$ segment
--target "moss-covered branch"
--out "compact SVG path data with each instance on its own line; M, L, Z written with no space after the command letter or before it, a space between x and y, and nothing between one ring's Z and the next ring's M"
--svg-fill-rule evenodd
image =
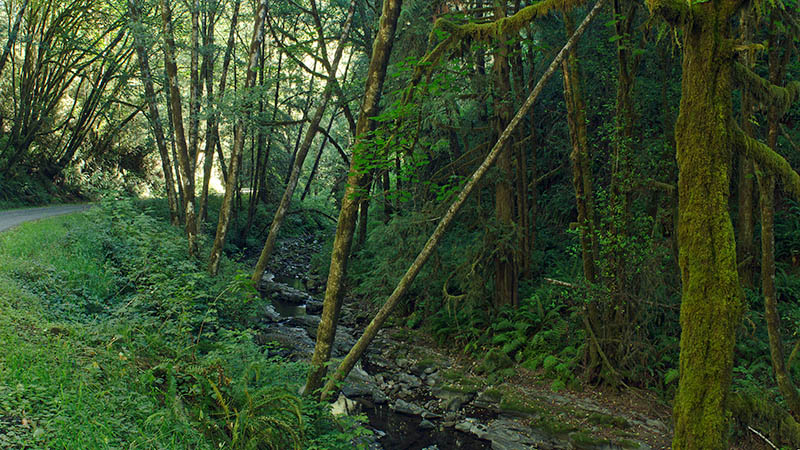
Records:
M800 201L800 175L790 165L784 158L774 151L767 145L746 135L737 125L731 123L734 136L734 145L736 150L741 153L752 159L764 170L766 170L773 174L781 180L785 192L792 196L793 199Z
M504 40L518 35L520 31L537 19L554 11L568 11L574 8L585 4L587 0L543 0L532 5L525 7L512 16L502 18L492 22L479 24L475 23L460 24L444 19L437 20L433 32L442 31L448 32L457 37L458 40L469 38L476 41L487 42L493 42L499 40Z
M800 94L800 82L796 81L791 82L785 87L777 86L754 72L744 65L738 62L734 64L734 76L736 81L742 86L746 86L756 100L766 107L775 107L781 116L785 114L796 100Z
M691 11L690 4L684 0L645 0L645 2L652 15L661 17L671 25L682 25L690 15Z

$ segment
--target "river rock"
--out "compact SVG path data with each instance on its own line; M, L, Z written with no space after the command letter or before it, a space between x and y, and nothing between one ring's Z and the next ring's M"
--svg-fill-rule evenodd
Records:
M431 430L436 428L435 424L432 422L426 419L422 419L419 425L419 429L424 430Z
M323 308L323 302L319 300L313 298L309 298L306 302L306 310L307 314L316 315L321 315Z
M406 385L412 388L419 388L422 384L421 380L417 377L413 375L406 373L399 373L397 376L397 380L401 383Z
M465 404L470 402L474 398L475 394L440 388L434 388L431 392L436 398L440 399L440 400L443 405L445 411L457 411Z
M524 425L514 420L502 418L493 421L489 424L483 436L484 439L491 441L493 450L557 450L567 448L573 448L569 441L562 441L552 438L548 438L537 433L531 428Z
M256 342L261 345L272 342L276 344L281 348L286 350L289 353L282 356L290 356L299 360L310 359L313 354L315 345L303 328L285 326L280 324L275 324L256 337Z
M274 306L270 304L264 305L262 317L266 323L275 323L279 322L282 318L279 313L275 310Z
M422 414L425 410L421 407L412 403L407 402L401 399L397 399L392 406L393 410L398 413L417 416Z

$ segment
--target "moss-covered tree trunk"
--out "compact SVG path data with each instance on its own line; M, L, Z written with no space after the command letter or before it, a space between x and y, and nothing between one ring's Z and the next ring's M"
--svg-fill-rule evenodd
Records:
M327 371L326 364L330 357L343 296L345 274L353 239L362 189L367 175L359 166L358 155L354 155L351 160L351 166L337 224L323 306L321 321L318 328L315 349L305 388L307 394L316 396ZM377 115L389 60L394 42L395 31L403 0L384 0L379 28L374 40L370 64L366 77L365 92L356 129L356 149L359 144L359 139L364 137L374 126L372 118Z
M755 223L755 175L752 160L745 155L738 155L738 208L736 237L739 275L741 284L747 287L752 287L754 283L755 260L756 256L754 235ZM741 128L749 137L754 137L752 118L754 103L748 87L743 87L742 91L741 112ZM752 15L750 11L744 9L741 20L741 36L746 41L752 39L753 32L752 25ZM743 64L752 68L753 58L749 51L742 55Z
M772 364L778 388L792 414L797 418L800 414L800 393L793 381L787 367L783 345L780 316L777 305L777 294L775 284L775 245L774 224L775 206L774 202L775 188L775 175L758 171L758 179L761 219L761 272L762 294L764 298L765 312ZM773 20L770 27L769 54L769 81L774 85L783 85L787 67L793 52L791 39L788 39L788 47L775 34L775 24ZM781 115L779 108L773 105L769 108L767 113L768 125L767 145L777 152L778 137Z
M731 381L735 329L741 320L742 310L733 228L729 213L729 186L734 138L731 95L734 51L729 21L738 8L738 0L716 0L692 6L679 0L648 0L651 10L683 29L682 94L676 129L677 158L679 170L679 213L678 226L679 260L682 281L680 375L678 390L674 403L675 429L672 449L727 449L729 426L725 407Z

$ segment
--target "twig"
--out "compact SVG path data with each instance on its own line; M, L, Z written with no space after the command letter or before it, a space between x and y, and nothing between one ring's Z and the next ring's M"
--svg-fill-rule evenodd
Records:
M544 278L544 281L553 285L570 288L571 289L577 289L578 287L576 285L562 281L549 278Z
M762 439L770 446L775 450L779 450L780 449L776 446L768 439L761 433L756 430L750 426L746 428Z

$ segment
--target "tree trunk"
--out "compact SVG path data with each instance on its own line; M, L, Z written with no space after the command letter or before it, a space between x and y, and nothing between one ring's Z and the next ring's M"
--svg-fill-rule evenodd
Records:
M738 276L733 228L729 212L729 180L734 142L731 92L733 50L729 20L737 8L738 0L723 0L694 5L670 0L652 0L648 3L652 11L681 27L683 31L682 96L676 129L679 205L678 234L679 256L682 284L680 359L680 379L674 406L675 427L673 450L694 449L727 449L729 425L725 407L731 381L736 327L742 318L742 302Z
M329 359L337 325L343 293L345 275L353 238L360 197L360 192L366 173L358 165L358 157L351 158L351 166L339 216L333 246L321 321L318 330L314 353L305 388L307 394L317 396L316 392L321 386L327 370L326 364ZM375 125L372 119L377 115L388 63L393 45L397 22L402 4L402 0L384 0L378 33L376 35L366 79L365 92L356 129L356 142L354 149L358 148L359 143Z
M755 260L756 256L754 236L755 222L755 200L755 174L752 160L744 155L738 155L738 200L737 233L736 237L738 266L740 281L745 287L753 287L754 283ZM742 90L741 113L742 130L750 137L755 137L753 126L751 122L754 105L753 99L748 87L744 86ZM749 11L745 10L742 14L741 24L743 41L748 42L752 39L753 32L751 23L753 19ZM749 51L743 55L743 64L752 68L754 61Z
M310 148L317 133L327 105L332 95L338 67L352 23L356 3L352 3L341 34L333 62L329 67L328 75L329 77L321 101L313 115L302 144L297 153L292 167L287 185L280 203L273 219L268 236L257 263L252 278L253 283L260 282L276 242L277 236L284 221L299 180L301 169ZM319 32L323 40L323 32L320 28ZM327 44L323 42L321 46Z
M15 44L21 22L27 8L29 0L24 0L18 12L8 38L2 54L0 57L0 75L2 75L3 70L9 56L11 49Z
M196 173L196 168L198 156L199 140L199 121L201 89L201 82L198 69L199 63L199 23L200 5L199 0L191 0L191 44L190 67L189 132L189 151L192 173Z
M128 0L129 11L132 22L131 26L139 62L145 94L149 110L149 117L160 156L163 170L171 223L177 226L180 222L179 207L174 185L172 164L163 131L158 108L158 103L154 89L148 54L145 48L141 33L141 14L135 0Z
M561 64L570 48L574 46L589 24L599 12L605 0L598 1L575 32L570 38L540 79L525 102L506 128L486 158L465 185L454 202L448 209L425 245L398 284L393 292L367 327L362 335L325 385L320 396L324 400L330 399L337 390L337 386L344 380L366 350L368 346L414 280L444 234L445 230L481 180L497 159L513 132L536 101L544 86ZM318 334L323 330L324 316ZM313 392L306 383L306 392ZM329 307L327 293L325 307ZM330 290L331 285L329 276L328 286ZM321 346L318 336L317 347ZM331 351L329 342L327 351Z
M207 25L205 30L204 45L206 51L203 62L203 74L205 75L206 95L206 104L208 117L206 121L204 158L203 173L203 183L199 211L199 217L201 221L205 223L208 219L207 205L214 158L214 152L216 145L214 130L216 126L217 116L214 110L215 106L214 91L214 71L216 59L216 52L214 49L214 39L217 8L220 6L216 1L214 10L207 13Z
M244 117L238 117L234 133L234 145L232 150L227 174L225 194L220 211L216 234L209 260L208 270L213 276L217 275L231 216L231 210L233 205L234 195L238 190L238 174L245 137L245 122ZM249 49L247 70L244 90L247 91L254 86L259 59L259 54L264 36L264 25L268 7L268 0L261 0L255 16L252 38ZM248 101L244 113L249 114L250 106ZM236 72L234 72L234 87L235 83ZM246 96L250 92L245 92Z
M511 185L514 180L511 149L513 138L505 146L498 157L497 166L500 172L500 177L495 186L495 215L501 234L498 236L494 259L495 276L494 281L494 306L498 308L505 306L517 306L519 302L518 297L518 271L517 256L512 243L515 239L510 239L505 233L515 233L514 212L514 192ZM497 46L494 56L493 74L495 90L494 109L494 130L498 138L507 126L513 114L510 81L510 69L508 59L509 48L507 43L500 41ZM506 17L506 1L494 0L495 20Z
M183 124L181 97L179 88L177 68L175 56L175 45L171 14L170 0L161 0L161 7L164 35L165 67L168 79L174 132L180 166L183 173L183 196L184 202L186 231L188 239L189 255L194 258L197 254L197 226L194 205L195 198L194 191L194 178L193 165L188 152Z
M781 335L780 316L777 306L777 295L775 285L775 248L774 221L775 209L774 204L775 176L768 173L762 173L756 169L760 198L761 222L761 244L762 250L761 271L762 293L764 297L765 312L772 364L779 390L792 414L796 417L800 416L800 395L787 368ZM772 22L770 29L769 74L770 82L775 85L783 85L786 71L792 52L792 48L786 48L782 57L781 48L774 34L776 25ZM781 116L777 108L773 106L768 109L768 130L767 145L777 152L777 141Z

